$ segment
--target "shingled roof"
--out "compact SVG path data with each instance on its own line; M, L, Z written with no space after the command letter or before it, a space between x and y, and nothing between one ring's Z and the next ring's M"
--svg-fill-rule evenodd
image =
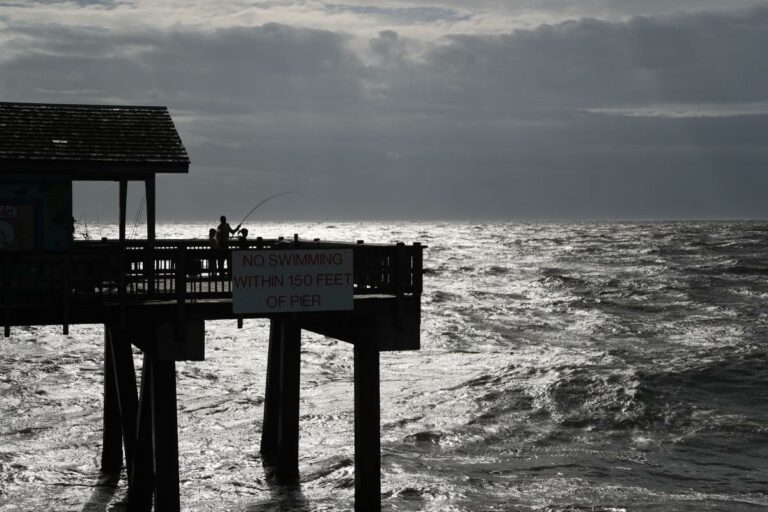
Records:
M85 179L109 179L133 174L142 175L165 172L188 172L189 162L188 156L166 107L155 106L79 105L0 102L0 174L66 174Z

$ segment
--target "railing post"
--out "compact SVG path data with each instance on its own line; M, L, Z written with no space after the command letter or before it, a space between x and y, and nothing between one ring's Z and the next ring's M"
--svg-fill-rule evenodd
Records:
M395 306L396 310L395 317L395 321L396 327L400 328L403 326L404 306L404 297L403 297L410 274L410 266L405 249L405 244L402 242L398 242L396 248L396 254L394 267L395 287Z
M122 329L127 327L126 309L127 291L126 274L130 269L126 267L126 252L125 243L121 242L119 249L119 253L117 259L119 267L118 268L118 278L119 324Z
M124 243L126 235L126 216L127 194L127 187L128 183L126 178L121 178L119 181L119 241Z
M146 286L145 293L148 295L154 295L155 289L155 272L154 247L155 243L154 240L147 240L144 247L143 264L144 268L143 269L144 277L146 281Z
M413 244L414 250L413 261L411 273L412 272L413 293L419 295L423 292L423 248L420 242L416 242Z
M175 291L177 303L177 335L180 340L186 338L186 309L185 305L186 293L186 252L186 245L182 243L178 247L176 253L176 260Z

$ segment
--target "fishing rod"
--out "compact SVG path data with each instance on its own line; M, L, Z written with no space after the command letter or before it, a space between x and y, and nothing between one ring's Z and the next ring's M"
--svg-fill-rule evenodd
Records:
M130 239L134 239L137 233L138 228L138 224L140 223L142 217L146 196L147 195L143 195L135 215L134 216L132 229Z
M82 224L84 228L84 232L81 233L82 237L86 240L90 240L90 235L88 229L87 219L85 213L81 213L80 219L78 223Z
M282 192L268 197L260 202L249 211L248 213L238 225L238 229L253 213L253 212L265 203L270 200L284 195L291 194L300 193L297 191L285 191L287 192Z

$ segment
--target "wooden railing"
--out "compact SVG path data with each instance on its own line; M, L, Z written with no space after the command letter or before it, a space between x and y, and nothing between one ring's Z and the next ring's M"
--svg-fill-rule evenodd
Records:
M69 252L0 252L0 302L6 315L10 307L60 304L65 309L81 304L108 303L125 303L158 300L179 300L190 301L231 298L230 252L211 250L206 240L141 240L122 243L115 241L96 242L79 240ZM258 239L249 241L245 249L254 251L320 249L353 249L353 278L355 295L376 294L399 296L420 294L422 290L422 245L393 245L273 239Z

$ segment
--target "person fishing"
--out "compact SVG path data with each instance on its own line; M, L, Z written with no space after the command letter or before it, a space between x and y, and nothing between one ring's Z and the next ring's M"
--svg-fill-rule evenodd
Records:
M220 216L220 223L216 230L216 240L221 251L221 254L218 259L218 270L219 274L224 275L225 273L225 266L224 262L229 260L229 255L227 250L229 249L229 241L230 235L238 232L241 226L239 225L233 229L227 221L226 216ZM231 264L226 265L231 267Z
M229 246L229 238L231 234L235 234L239 231L242 224L239 224L234 230L227 221L226 216L220 216L220 223L216 230L216 238L218 242L221 249L227 249Z
M228 248L229 250L230 235L238 233L245 222L257 209L267 202L271 200L284 195L298 193L295 191L285 191L269 196L258 203L248 212L240 223L233 229L227 221L226 216L221 216L219 225L216 230L216 239L223 254L218 260L218 269L220 274L224 275L224 261L229 259ZM248 248L247 229L243 229L241 236L237 240L240 247Z

